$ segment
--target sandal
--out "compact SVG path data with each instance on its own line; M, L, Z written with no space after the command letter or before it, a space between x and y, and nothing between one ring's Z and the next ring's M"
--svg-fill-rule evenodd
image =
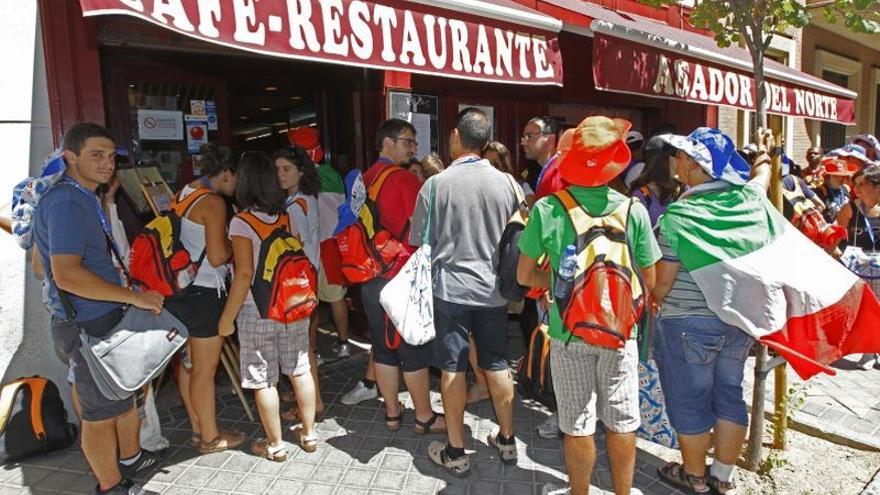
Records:
M432 411L432 415L430 419L426 421L421 421L416 418L414 420L413 432L420 435L440 433L444 433L448 430L445 425L441 427L434 428L433 426L440 417L445 418L444 414L435 412Z
M402 403L398 402L399 414L396 416L388 416L386 411L385 418L386 426L388 430L393 432L399 430L401 427L404 414L404 408Z
M246 434L239 432L233 432L221 429L218 429L218 434L216 438L209 442L200 441L198 450L201 455L204 455L238 448L243 444L246 438Z
M687 473L682 464L675 462L671 462L657 469L658 474L663 480L677 488L696 494L706 494L710 493L710 488L707 483L706 476L694 476Z
M263 438L259 438L252 443L251 450L252 453L260 457L268 459L275 462L283 462L287 460L288 454L285 444L282 441L282 445L276 448L272 448L269 444L267 439Z
M736 485L731 481L722 481L714 476L710 475L707 483L713 495L736 495L737 493Z
M318 440L317 436L310 438L303 436L303 430L301 427L297 427L292 430L294 441L299 444L304 451L308 453L312 453L316 451L317 447Z
M192 448L197 449L200 447L202 439L200 433L193 432L190 437L189 442L189 446Z

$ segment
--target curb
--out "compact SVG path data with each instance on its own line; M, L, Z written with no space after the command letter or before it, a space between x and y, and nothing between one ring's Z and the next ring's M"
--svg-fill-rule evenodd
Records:
M793 430L840 445L856 449L867 451L880 452L880 439L875 439L847 428L828 424L805 414L796 414L795 418L789 418L788 427ZM765 421L773 422L774 412L770 409L765 409ZM874 494L880 495L880 478L875 477L877 488ZM751 415L751 408L749 404L748 408Z

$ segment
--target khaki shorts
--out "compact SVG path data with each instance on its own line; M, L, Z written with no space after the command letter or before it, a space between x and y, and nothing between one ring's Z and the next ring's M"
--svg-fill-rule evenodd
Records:
M308 327L310 319L306 318L285 325L275 321L261 318L255 306L244 304L237 318L238 332L241 349L241 365L242 387L246 389L259 389L275 386L280 378L279 373L290 376L299 376L310 372Z
M324 270L319 270L318 275L318 297L319 301L332 303L342 300L346 294L346 287L340 285L328 284Z
M629 433L637 430L641 422L639 405L638 360L638 348L635 340L628 341L624 349L617 350L588 345L575 337L569 344L555 339L551 340L550 361L554 389L557 400L559 427L565 434L573 436L590 436L595 433L596 419L601 420L608 430L618 433Z

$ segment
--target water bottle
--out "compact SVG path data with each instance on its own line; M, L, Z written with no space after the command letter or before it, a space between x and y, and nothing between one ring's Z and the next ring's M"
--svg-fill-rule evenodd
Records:
M554 298L558 301L563 301L568 299L573 289L575 276L577 271L576 247L573 245L568 245L561 260L559 269L557 274L554 292Z

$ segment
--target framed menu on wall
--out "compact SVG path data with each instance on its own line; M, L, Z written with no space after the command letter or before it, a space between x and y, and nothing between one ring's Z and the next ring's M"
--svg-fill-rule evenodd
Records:
M424 95L401 91L388 91L387 117L403 119L413 124L417 132L418 150L415 156L420 159L431 152L440 153L440 144L439 97L431 95Z

